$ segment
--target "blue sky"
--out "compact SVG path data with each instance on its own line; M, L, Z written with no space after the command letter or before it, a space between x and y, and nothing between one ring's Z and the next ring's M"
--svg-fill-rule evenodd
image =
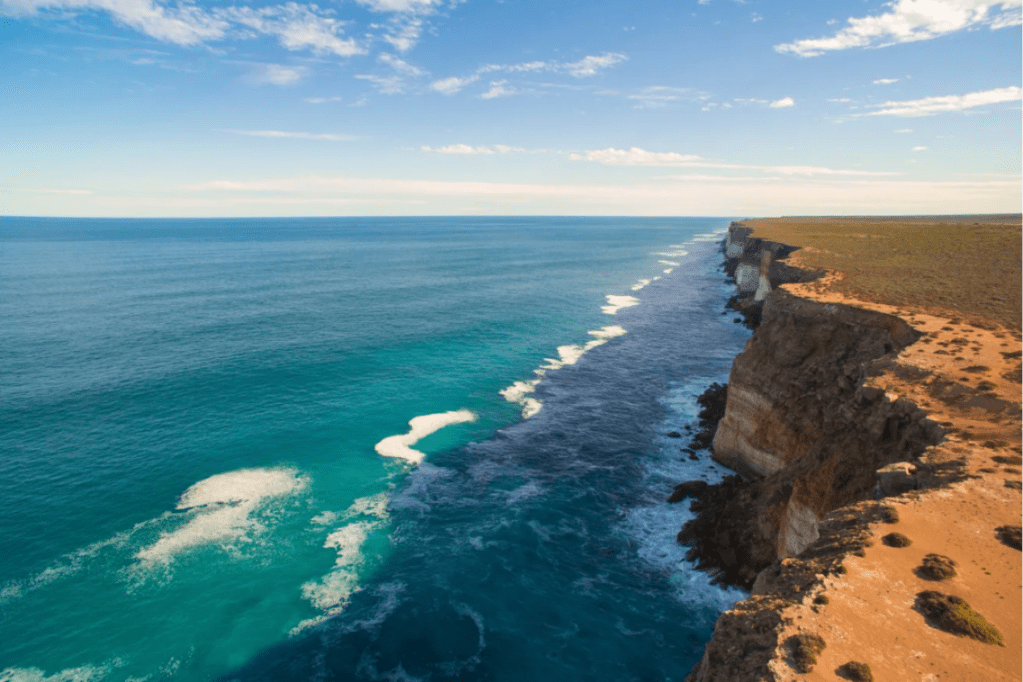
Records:
M1021 0L839 0L817 3L756 0L569 1L485 0L354 0L303 2L116 0L0 0L0 215L129 216L419 215L454 214L692 215L892 214L1021 211Z

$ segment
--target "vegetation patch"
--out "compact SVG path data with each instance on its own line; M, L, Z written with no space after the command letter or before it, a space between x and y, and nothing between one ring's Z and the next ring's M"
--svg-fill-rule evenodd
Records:
M851 661L837 668L836 673L840 676L854 682L873 682L873 676L869 665L859 662Z
M894 524L899 522L899 515L897 509L887 506L882 508L881 513L881 520L889 524Z
M996 644L1004 647L1004 641L1000 632L977 612L973 610L965 600L959 597L934 591L925 591L917 595L916 606L935 627L956 635L969 637L988 644Z
M1021 526L1017 525L1007 525L996 528L996 532L997 536L1002 543L1017 550L1021 550Z
M1023 465L1023 457L1016 455L1008 456L1002 455L998 455L991 458L996 463L1008 465Z
M826 645L823 639L817 635L803 633L790 637L788 642L797 670L805 674L811 672L817 661L817 655L825 649Z
M1020 219L1018 215L987 216L834 218L798 217L743 221L760 238L805 247L797 254L801 267L842 272L846 277L830 285L832 290L860 299L895 305L952 311L974 326L988 329L993 321L1015 330L1020 330L1023 305L1023 289L1006 283L1020 282Z
M935 554L929 554L925 556L922 564L917 570L918 575L923 578L936 581L946 580L956 576L957 572L955 570L956 562L946 556Z
M883 543L888 546L898 548L902 548L910 546L912 542L906 535L896 532L885 535L882 539Z
M830 601L829 597L824 594L819 594L814 598L814 603L820 605L827 605Z

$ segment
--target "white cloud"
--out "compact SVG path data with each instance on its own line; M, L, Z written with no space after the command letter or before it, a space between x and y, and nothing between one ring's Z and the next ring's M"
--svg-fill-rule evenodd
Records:
M483 99L491 99L508 96L515 94L515 90L507 87L507 80L501 80L499 81L491 81L489 90L480 96Z
M912 149L913 152L917 152L926 151L928 148L925 146L914 146Z
M740 170L755 170L763 172L788 176L885 176L899 175L900 173L891 172L833 169L825 167L809 166L763 165L725 163L709 160L693 154L681 154L673 152L650 152L637 147L633 147L627 150L611 148L600 150L591 150L582 154L574 153L569 155L570 160L595 162L605 165L663 167L667 166Z
M1020 11L1023 0L895 0L884 5L891 10L879 15L848 19L848 25L830 38L806 39L774 46L776 51L806 57L818 56L828 51L862 47L882 47L902 43L930 39L972 27L985 26L996 29L1023 23Z
M368 8L373 11L380 12L410 13L415 12L425 12L430 10L439 3L435 0L355 0L360 4Z
M786 108L794 106L794 100L790 97L786 97L772 102L771 101L770 108Z
M1007 87L959 95L939 96L907 101L891 101L871 106L881 110L859 115L864 116L878 116L887 115L905 117L913 117L928 116L943 112L960 111L991 104L1023 100L1023 90L1016 86Z
M839 103L846 103L851 102L851 98L830 98L825 101Z
M89 10L107 12L117 22L160 40L181 45L193 45L212 40L221 40L229 27L228 22L190 4L169 8L150 0L0 0L0 14L15 15L33 15L39 10Z
M446 95L451 95L457 93L467 86L477 81L480 76L474 75L465 78L451 77L435 81L430 84L431 89Z
M382 94L399 94L405 92L406 84L405 80L399 75L385 76L381 76L366 74L358 74L354 78L371 82L375 89Z
M584 160L609 165L642 166L683 166L702 160L699 156L691 154L681 154L673 152L650 152L637 147L633 147L627 150L611 148L600 150L591 150L582 155L573 153L569 158L573 160Z
M378 58L379 61L392 67L398 72L409 76L413 76L417 77L426 75L426 72L420 68L402 59L387 53L381 53Z
M436 148L425 146L420 147L423 151L448 155L486 155L505 154L515 152L522 152L527 151L523 148L513 147L506 145L479 146L475 147L465 144L453 144L442 147Z
M255 9L248 7L232 7L219 10L218 14L234 22L263 34L276 36L283 47L290 50L308 49L317 53L329 53L341 56L350 56L364 53L365 49L353 40L339 37L345 23L328 16L326 12L320 13L317 4L299 5L293 1L286 4Z
M253 67L250 71L246 79L250 82L257 84L269 84L283 86L292 84L304 78L307 70L303 67L291 67L278 64L261 64Z
M172 7L153 0L0 0L0 14L30 15L42 10L78 10L106 12L117 22L161 41L187 46L233 38L244 38L262 34L276 37L282 46L290 50L303 50L347 56L365 53L364 49L354 40L341 37L345 23L334 18L332 11L322 9L315 4L302 4L291 2L257 8L242 6L204 8L189 2L181 2Z
M894 131L894 133L899 134L903 134L912 133L913 131L914 130L908 128L904 128L902 129L898 129Z
M425 180L410 178L352 178L327 174L239 181L227 179L178 188L172 200L180 202L169 210L166 201L151 211L155 214L182 213L194 215L199 209L217 215L296 214L296 207L306 207L303 213L318 215L406 214L411 215L532 215L759 215L918 214L988 212L1019 212L1019 177L1003 180L943 181L788 177L770 181L753 177L746 182L702 180L630 184L515 183Z
M706 99L707 95L689 88L682 88L666 86L650 86L642 89L638 92L626 95L626 98L637 102L637 107L644 108L662 108L673 102L684 101L700 101Z
M339 102L344 99L340 96L333 96L329 97L309 97L303 98L303 102L304 101L311 104L320 104L334 102Z
M567 63L562 66L571 74L576 77L587 77L595 75L602 69L608 68L626 60L627 56L620 53L606 53L599 56L587 56L577 62Z
M321 134L317 133L265 130L250 130L227 129L218 131L231 134L255 137L272 138L282 138L312 140L319 140L335 142L349 141L357 139L355 136L325 133Z
M897 83L901 79L895 78L882 78L880 79L876 79L871 82L874 84L881 84L883 85Z
M422 32L423 26L423 19L416 17L412 17L402 16L391 23L388 33L384 35L384 40L391 44L394 48L400 52L406 52L412 48L416 43Z

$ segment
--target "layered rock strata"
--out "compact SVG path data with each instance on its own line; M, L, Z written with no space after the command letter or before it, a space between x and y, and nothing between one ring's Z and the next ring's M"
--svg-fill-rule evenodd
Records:
M734 224L724 247L747 309L757 306L759 322L751 339L734 362L729 381L725 411L713 440L713 458L742 476L722 483L721 494L707 493L692 505L699 516L685 526L678 540L693 547L689 556L714 572L716 581L750 588L759 571L779 559L797 555L819 537L818 525L826 513L845 504L872 497L878 485L876 471L892 463L914 461L927 446L941 440L941 428L911 401L887 399L883 391L863 386L870 373L882 371L889 359L920 336L898 317L844 305L816 303L773 288L771 282L804 281L816 273L800 273L777 261L795 250L790 246L748 238L748 229ZM759 303L755 297L768 286L770 290ZM755 288L750 272L757 261Z

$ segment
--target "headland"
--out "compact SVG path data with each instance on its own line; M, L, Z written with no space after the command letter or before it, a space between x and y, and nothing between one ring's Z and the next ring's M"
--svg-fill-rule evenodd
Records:
M734 363L727 390L714 386L705 396L704 442L712 442L713 458L738 473L717 486L680 485L672 499L690 498L697 517L680 531L679 540L716 581L750 589L750 596L722 614L703 658L687 678L690 682L753 680L1019 680L1021 668L1020 492L1021 482L1021 221L1019 215L874 218L782 218L733 222L725 242L726 270L736 281L737 295L728 303L756 331Z

